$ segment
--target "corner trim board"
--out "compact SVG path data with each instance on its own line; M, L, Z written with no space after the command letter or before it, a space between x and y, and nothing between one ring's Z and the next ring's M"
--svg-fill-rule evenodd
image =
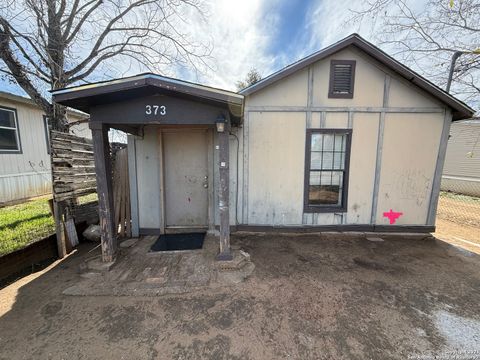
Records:
M129 134L127 138L128 143L127 147L128 161L129 179L130 189L130 199L132 227L132 237L139 237L139 227L138 204L138 191L137 176L136 153L136 143L135 136Z
M431 226L435 226L436 216L437 209L442 176L448 141L452 119L452 113L450 109L446 109L444 119L442 130L441 138L437 155L437 159L431 193L428 211L426 224Z
M376 220L376 216L378 204L378 196L382 163L383 147L383 142L385 126L385 110L380 113L377 141L376 161L374 179L374 183L372 203L371 220L371 224L375 224ZM386 74L384 81L383 106L385 109L388 105L391 78L390 75Z

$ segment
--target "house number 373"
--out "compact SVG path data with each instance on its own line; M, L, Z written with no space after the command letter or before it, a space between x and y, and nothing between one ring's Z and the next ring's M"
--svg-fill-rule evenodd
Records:
M146 115L166 115L166 106L162 105L146 105L145 107L145 111Z

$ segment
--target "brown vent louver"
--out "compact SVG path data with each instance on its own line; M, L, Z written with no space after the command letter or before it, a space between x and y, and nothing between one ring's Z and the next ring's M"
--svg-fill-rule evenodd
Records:
M353 98L354 86L355 70L355 66L356 62L352 60L332 60L330 70L329 98Z

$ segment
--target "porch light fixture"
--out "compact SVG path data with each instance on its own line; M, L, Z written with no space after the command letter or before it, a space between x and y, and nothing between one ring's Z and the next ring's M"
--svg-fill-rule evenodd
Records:
M222 133L225 131L226 117L222 114L218 116L215 122L216 124L216 126L217 132Z

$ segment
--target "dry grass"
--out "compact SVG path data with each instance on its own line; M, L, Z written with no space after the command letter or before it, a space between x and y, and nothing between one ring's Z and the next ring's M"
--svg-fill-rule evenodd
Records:
M480 198L468 196L447 192L441 192L439 202L437 213L436 231L436 235L448 241L466 240L472 242L480 244Z

